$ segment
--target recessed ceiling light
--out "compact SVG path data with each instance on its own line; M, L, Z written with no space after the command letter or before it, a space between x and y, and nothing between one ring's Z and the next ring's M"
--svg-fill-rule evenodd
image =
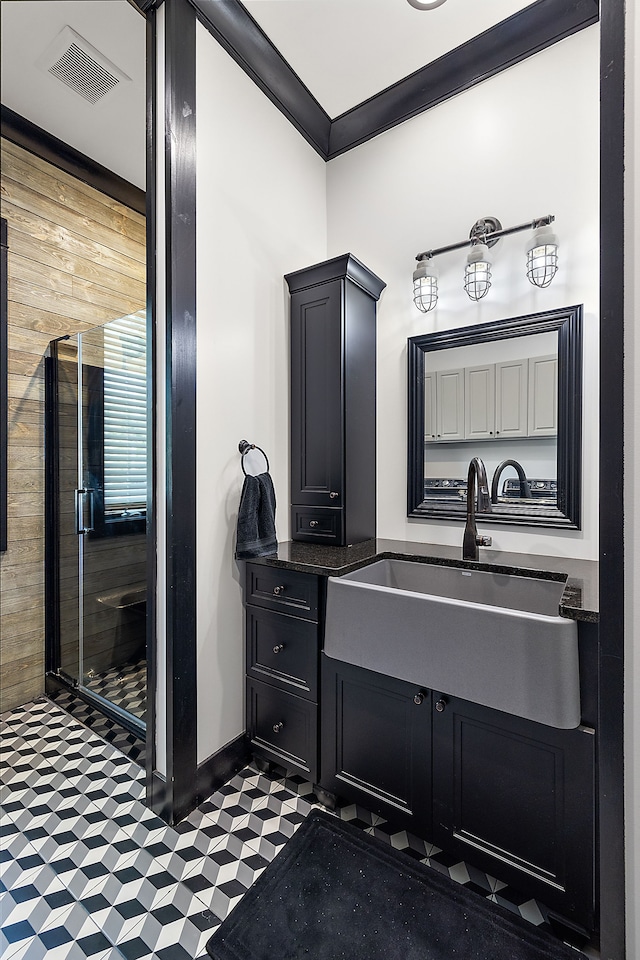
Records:
M408 3L415 8L419 10L428 10L436 8L443 4L446 0L408 0Z

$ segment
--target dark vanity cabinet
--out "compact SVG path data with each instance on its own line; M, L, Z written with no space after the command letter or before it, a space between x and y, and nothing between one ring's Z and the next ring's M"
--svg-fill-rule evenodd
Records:
M385 818L394 830L405 829L440 847L457 862L463 860L545 905L559 930L594 930L596 874L595 845L595 732L589 725L565 730L524 719L328 657L322 650L327 577L258 561L246 564L246 688L247 732L253 754L260 762L278 764L311 780L323 803L341 797ZM596 714L594 654L598 630L583 622L579 637L582 677L581 697L583 722L594 723Z
M253 754L267 761L275 762L302 774L312 781L317 780L317 754L318 724L317 689L319 645L318 607L319 577L263 565L247 563L246 568L246 707L247 733Z
M429 760L431 747L431 693L423 688L323 656L322 737L321 755L322 765L321 785L330 792L362 804L372 812L388 817L423 836L431 834L431 769Z
M590 728L561 730L503 713L322 656L321 787L383 816L397 828L405 828L430 841L454 857L474 865L540 901L560 916L589 931L594 926L594 803L595 735Z
M291 539L340 546L375 538L376 502L376 426L375 403L376 338L376 303L385 284L350 253L285 276L291 293Z

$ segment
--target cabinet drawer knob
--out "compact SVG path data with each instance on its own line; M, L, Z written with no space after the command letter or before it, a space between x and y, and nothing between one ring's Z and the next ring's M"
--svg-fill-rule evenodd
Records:
M276 586L273 588L273 592L275 596L279 596L284 592L285 588L284 586Z
M425 696L424 692L419 691L414 695L413 700L414 704L419 706L423 703Z
M334 499L338 497L340 493L336 492L330 492L329 497L330 495L330 499Z
M284 726L283 722L278 722L274 724L273 725L272 729L275 734L279 734L282 730Z
M440 713L444 712L446 708L447 702L445 699L441 698L436 702L435 707L436 711Z
M309 526L313 528L317 527L319 524L320 523L316 520L312 520L309 522Z
M278 644L273 646L273 652L274 654L278 654L284 650L284 644Z

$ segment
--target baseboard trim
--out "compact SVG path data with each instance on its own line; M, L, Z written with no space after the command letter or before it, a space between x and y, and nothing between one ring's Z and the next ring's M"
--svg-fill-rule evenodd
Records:
M197 769L197 805L211 795L248 763L251 758L251 753L246 735L243 733L205 760Z

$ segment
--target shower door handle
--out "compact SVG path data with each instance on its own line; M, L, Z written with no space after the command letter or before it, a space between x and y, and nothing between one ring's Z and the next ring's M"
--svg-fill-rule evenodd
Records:
M86 534L94 531L94 521L95 517L94 508L94 488L80 488L75 490L75 517L76 535ZM89 526L84 526L85 502L85 496L89 496Z

